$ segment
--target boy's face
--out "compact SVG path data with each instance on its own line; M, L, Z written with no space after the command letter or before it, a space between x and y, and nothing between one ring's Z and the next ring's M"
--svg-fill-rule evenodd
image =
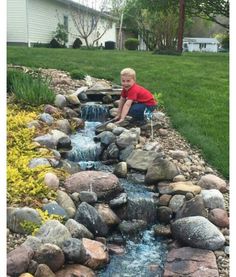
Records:
M130 76L121 76L121 81L122 87L126 90L128 90L135 82L134 78Z

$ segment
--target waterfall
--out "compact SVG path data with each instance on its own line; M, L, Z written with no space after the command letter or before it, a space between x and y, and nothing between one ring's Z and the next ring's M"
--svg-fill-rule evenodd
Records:
M104 106L104 105L93 102L90 102L82 106L81 111L81 116L83 120L87 121L91 121L102 122L106 121L109 115L109 112L108 107Z

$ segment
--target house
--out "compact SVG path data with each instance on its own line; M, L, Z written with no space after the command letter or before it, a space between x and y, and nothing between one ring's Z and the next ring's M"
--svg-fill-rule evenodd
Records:
M56 30L58 23L64 24L69 33L67 46L71 47L74 41L78 36L78 31L75 25L72 14L77 12L78 10L82 13L86 13L86 16L95 13L99 13L99 11L84 6L72 0L7 0L7 41L8 45L14 44L32 46L37 43L48 44L52 39ZM102 14L102 15L97 27L88 39L90 45L104 30L104 25L109 26L104 34L96 43L96 45L104 45L106 41L112 41L116 42L116 27L115 20L107 14ZM84 46L84 40L80 39L83 43Z
M194 51L205 52L218 52L219 42L217 39L213 38L195 38L185 37L183 40L183 51L194 52Z

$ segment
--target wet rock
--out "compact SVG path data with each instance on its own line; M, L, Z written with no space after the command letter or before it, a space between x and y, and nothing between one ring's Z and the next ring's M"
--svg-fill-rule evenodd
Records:
M158 202L158 206L168 206L169 203L172 197L173 196L166 194L164 194L160 196Z
M71 193L76 192L92 190L93 191L97 194L99 200L105 199L108 200L113 198L123 191L123 188L121 187L119 183L119 179L113 174L100 171L84 171L73 174L67 178L66 177L65 185L64 185L67 191Z
M144 184L145 175L140 173L129 173L131 174L127 174L127 180L129 180L129 181L141 184Z
M201 216L194 216L178 219L171 224L171 229L173 237L181 242L185 243L189 246L203 249L214 250L220 249L225 243L225 238L215 225L213 225L210 221L205 218Z
M185 201L185 197L184 195L180 195L176 194L177 195L174 195L171 199L169 203L169 207L171 208L174 213L175 213L184 205Z
M100 141L103 144L107 146L113 142L115 141L116 137L111 131L105 131L103 132L102 132L96 136L96 140L97 138L99 142Z
M219 277L218 270L215 257L214 252L206 250L193 248L189 247L181 247L183 248L173 249L168 253L167 260L165 266L163 277L169 277L171 276L176 277L183 276L196 277L200 276L215 277Z
M116 214L110 209L109 205L105 204L96 204L95 207L102 218L108 226L117 225L120 223L120 220Z
M107 244L107 246L109 253L117 255L123 255L125 252L125 248L122 246L114 244Z
M116 145L115 143L112 143L107 147L106 152L107 150L108 159L118 159L119 155L119 149Z
M128 236L134 235L145 229L147 226L147 222L143 220L134 219L130 221L128 221L124 220L120 223L118 227L120 231L123 235L130 235Z
M125 162L122 162L118 163L115 167L113 172L117 177L121 178L125 178L127 175L128 171L127 167L127 163Z
M158 225L154 225L153 228L153 229L155 236L159 237L159 236L163 237L167 237L167 238L171 236L171 232L170 225L166 225L156 224Z
M12 250L14 251L9 252L7 256L7 274L11 276L16 276L24 272L28 272L27 271L30 261L32 258L34 254L33 250L31 248L24 245L22 245Z
M170 183L168 182L159 182L157 186L158 190L160 194L171 194L172 190L170 186Z
M125 148L121 150L120 149L119 158L121 161L126 161L129 156L135 148L134 145L130 145Z
M97 210L92 206L85 202L82 202L79 206L78 208L74 219L85 226L86 227L96 236L106 236L108 232L108 227L104 220L103 219L99 214Z
M108 249L107 248L103 243L96 241L84 238L82 240L83 245L86 250L86 253L88 257L84 265L88 266L93 269L97 269L102 267L108 263L109 261Z
M54 272L55 272L60 269L63 265L65 261L65 258L63 252L60 247L59 247L56 245L48 243L42 245L41 246L35 253L33 259L39 264L45 264Z
M69 219L65 224L66 228L68 229L70 233L73 238L79 238L77 239L86 238L93 239L94 237L92 233L82 224L73 219Z
M97 201L97 194L95 192L89 191L81 191L79 195L80 201L82 202L86 202L90 204L96 203Z
M128 197L126 193L121 193L120 195L115 198L111 200L110 199L109 205L114 208L117 207L121 206L127 203L128 199Z
M167 224L170 223L170 222L172 218L173 213L171 208L163 206L162 206L157 209L157 217L159 222Z

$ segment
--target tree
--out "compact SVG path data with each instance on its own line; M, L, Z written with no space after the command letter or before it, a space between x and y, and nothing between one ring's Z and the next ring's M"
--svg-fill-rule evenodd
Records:
M110 17L105 11L108 1L104 0L102 1L100 6L98 8L96 0L91 1L87 0L82 1L83 5L82 4L78 5L76 10L73 8L70 9L72 19L79 34L80 35L76 35L85 41L86 47L90 46L89 40L91 40L92 47L105 33L110 27L111 29L112 22ZM90 3L90 8L89 6Z

